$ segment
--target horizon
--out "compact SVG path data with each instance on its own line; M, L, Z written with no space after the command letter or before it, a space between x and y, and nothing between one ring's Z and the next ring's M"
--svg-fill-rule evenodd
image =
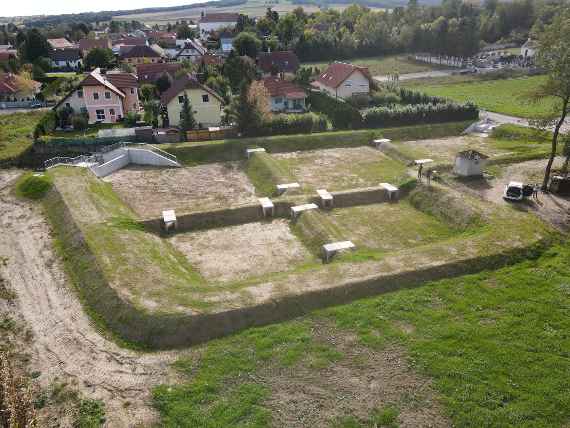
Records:
M73 2L66 0L55 0L48 2L38 4L37 0L22 0L21 2L9 3L4 7L4 11L1 16L9 18L32 16L40 16L70 14L109 11L130 10L154 7L166 7L188 5L202 2L205 0L161 0L160 2L156 0L125 0L120 3L122 7L118 7L117 1L109 0L102 0L97 3L97 9L93 9L91 4L85 4Z

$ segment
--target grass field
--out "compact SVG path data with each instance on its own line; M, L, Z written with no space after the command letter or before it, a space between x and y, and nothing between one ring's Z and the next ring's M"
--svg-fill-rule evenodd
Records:
M0 164L15 159L28 149L33 144L32 134L36 124L45 113L37 111L26 113L16 113L8 115L0 115Z
M445 413L456 427L565 427L570 417L570 360L568 355L570 320L567 313L570 302L569 275L570 247L565 244L555 246L537 259L522 262L509 268L430 283L420 288L401 291L318 312L294 321L245 331L234 336L212 342L198 349L199 358L182 358L175 364L184 380L180 386L160 386L153 392L164 426L233 426L266 427L279 417L281 390L271 379L286 370L293 384L302 373L308 383L320 377L327 379L338 368L349 375L378 353L402 346L412 368L431 379ZM369 417L358 402L339 403L330 412L326 426L349 427L371 427L371 418L392 408L391 426L395 426L411 400L419 412L430 404L419 396L406 396L387 404L368 399ZM311 394L311 386L303 384L297 391L303 391L302 401L317 400L329 391L322 385ZM351 347L365 347L361 360L349 356L342 338L351 335L358 339ZM335 341L323 343L318 334L323 324L333 324L327 334ZM298 417L302 419L304 407L299 402ZM362 376L370 376L377 368L371 367ZM330 390L339 387L331 381Z
M356 65L368 67L372 76L380 75L384 75L396 72L400 74L423 72L446 67L441 67L437 65L418 62L412 59L408 59L405 55L395 55L391 56L368 57L346 60L346 61ZM328 65L330 61L324 62L313 62L301 64L303 66L317 67L322 72Z
M548 116L554 105L554 99L548 99L536 104L531 103L524 95L530 93L546 80L544 76L533 76L529 77L510 79L504 79L489 81L478 81L454 83L452 79L450 84L440 82L435 84L428 81L418 81L410 85L415 89L433 95L447 97L459 102L472 101L483 109L499 113L525 118L538 118Z

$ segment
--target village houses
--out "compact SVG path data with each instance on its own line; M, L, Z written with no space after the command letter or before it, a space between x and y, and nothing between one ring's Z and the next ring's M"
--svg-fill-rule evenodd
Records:
M372 81L368 68L364 67L356 66L352 64L340 62L334 62L322 73L317 78L312 84L313 87L334 97L346 99L358 95L368 95L370 91L370 85Z

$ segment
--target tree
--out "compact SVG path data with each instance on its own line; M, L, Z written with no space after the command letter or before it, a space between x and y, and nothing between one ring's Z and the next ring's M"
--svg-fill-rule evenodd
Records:
M182 23L176 27L177 39L194 39L196 36L196 32L185 23Z
M38 31L40 30L34 28L30 30L25 34L22 49L25 59L29 62L33 63L37 59L41 57L48 57L49 51L49 45L46 38Z
M180 116L181 116L180 125L180 129L185 132L191 130L195 128L197 124L194 115L190 101L186 93L185 92L181 111Z
M557 153L558 140L561 128L570 111L570 31L570 8L564 8L554 18L552 24L546 26L538 41L538 51L536 57L536 63L547 71L547 81L541 85L533 95L533 99L538 101L547 97L553 97L557 100L551 118L551 123L554 123L554 131L552 135L551 151L545 171L542 190L546 191L549 183L552 165Z
M165 92L170 88L171 84L169 77L165 74L164 74L158 78L155 83L156 87L156 88L160 94L164 93Z
M287 48L293 47L298 41L300 37L303 32L303 23L299 20L298 20L296 15L292 14L288 14L283 18L279 19L276 29L277 34L282 44Z
M240 57L233 51L231 51L223 66L222 73L229 81L232 90L237 91L242 85L244 81L249 82L255 78L256 74L256 68L252 59L248 57Z
M151 84L142 84L140 88L140 94L141 100L145 103L152 100L156 98L157 89L155 85Z
M160 106L159 102L155 100L151 100L143 104L144 112L144 121L152 125L152 127L157 128L158 126L158 119L160 112Z
M95 48L90 50L85 59L85 66L90 69L99 67L102 68L107 68L111 66L114 61L114 57L113 53L110 49L106 48Z
M235 38L233 42L233 46L237 53L241 56L248 56L253 59L257 58L257 54L261 47L261 40L253 33L246 32L242 32Z
M256 135L263 125L263 115L255 102L250 95L250 83L246 81L241 86L239 96L232 103L230 107L230 116L235 120L239 132L246 136L252 136Z

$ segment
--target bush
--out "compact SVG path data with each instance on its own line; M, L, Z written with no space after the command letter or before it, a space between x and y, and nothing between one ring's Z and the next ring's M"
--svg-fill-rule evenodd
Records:
M50 110L40 119L36 126L34 130L33 136L35 140L36 140L43 135L53 132L57 124L57 114L54 110Z
M390 107L392 108L380 107L372 109L365 113L363 122L365 126L371 128L409 125L423 123L435 123L470 120L477 120L479 113L478 108L473 104L469 103L465 104L449 103L444 104L424 104Z
M312 113L307 113L303 114L278 114L273 116L263 124L262 134L267 135L300 134L326 131L328 128L328 119L323 115Z
M52 185L52 183L49 177L45 175L38 176L34 176L31 172L21 177L18 181L16 185L16 192L18 196L27 198L35 200L40 199L48 192Z
M369 105L377 107L380 106L388 106L400 104L402 101L401 97L395 92L387 91L380 92L374 92L371 96Z
M397 94L401 100L402 104L409 104L413 105L424 104L430 104L434 105L441 104L445 104L449 102L446 98L441 97L433 96L406 88L398 88Z
M359 111L354 107L348 103L342 100L336 99L326 94L313 92L309 96L309 100L312 110L326 115L329 119L335 129L357 129L361 127L362 123L362 117Z
M130 112L125 116L124 120L125 126L127 128L136 126L136 124L141 118L140 114L134 113L135 112Z
M73 115L71 121L73 129L77 131L82 131L86 130L88 126L88 122L86 118L82 115Z

